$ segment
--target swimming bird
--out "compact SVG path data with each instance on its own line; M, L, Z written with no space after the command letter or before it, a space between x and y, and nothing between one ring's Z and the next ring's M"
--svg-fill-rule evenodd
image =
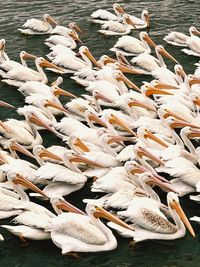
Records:
M69 212L60 215L52 221L46 229L46 231L50 232L52 240L55 244L57 246L62 249L62 254L66 254L70 252L94 252L112 250L116 248L117 242L111 230L102 223L99 219L101 217L105 218L116 223L116 224L134 231L134 229L129 227L126 223L121 220L108 212L100 206L95 203L88 203L86 207L86 215ZM72 210L72 206L66 205L66 210Z
M195 237L194 231L190 223L180 205L178 197L175 193L169 192L167 195L167 201L169 209L170 214L174 221L175 225L170 222L159 208L159 203L151 199L142 197L138 197L138 200L134 199L129 207L126 211L121 211L117 212L118 215L124 217L128 220L134 223L134 227L135 231L133 232L118 226L112 223L108 223L108 225L116 230L121 235L125 237L132 237L135 243L150 239L169 240L173 240L185 236L186 230L185 226L187 227L193 237Z
M22 33L28 35L40 35L47 34L51 33L52 29L52 26L50 25L57 25L57 23L53 18L53 17L48 14L44 14L43 16L43 20L33 19L35 18L29 19L22 25L23 29L19 28L18 30Z
M197 27L191 26L189 29L190 36L186 35L186 34L180 32L174 31L171 32L166 35L163 39L164 40L168 43L176 46L187 46L187 44L186 44L188 39L191 36L195 36L200 34L200 32L195 28Z
M106 21L117 21L124 13L124 11L120 4L116 3L113 4L113 9L116 14L116 15L106 10L100 9L99 9L96 11L95 11L90 15L92 19L89 21L92 21L94 23L98 23L102 24Z

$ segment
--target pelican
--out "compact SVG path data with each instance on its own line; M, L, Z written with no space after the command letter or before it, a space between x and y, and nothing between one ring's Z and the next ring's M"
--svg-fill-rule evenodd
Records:
M162 39L164 40L168 43L176 46L184 46L184 47L188 45L186 44L189 37L190 38L191 36L195 36L200 34L200 32L195 28L197 27L191 26L189 29L190 36L184 34L180 32L173 31L171 32Z
M57 22L48 14L44 14L43 19L43 21L37 19L31 18L33 19L28 19L22 26L24 29L19 28L18 30L22 33L28 35L39 35L48 34L52 32L52 26L50 25L57 25Z
M41 57L40 57L35 59L35 63L37 70L37 71L31 69L23 66L11 66L5 62L1 64L1 68L3 69L0 73L0 74L3 78L3 80L2 81L10 85L20 87L24 82L29 81L39 81L45 83L49 82L48 81L47 77L43 70L43 67L47 67L58 70L62 73L63 73L63 69L62 69L55 65L49 62L43 58Z
M45 40L45 44L49 47L51 47L59 44L67 47L71 49L76 49L77 47L76 40L82 43L82 41L77 37L75 33L71 30L67 36L57 35L53 35L48 38Z
M186 231L185 226L187 227L193 237L195 237L194 231L190 223L180 205L179 200L176 194L170 191L167 195L167 201L170 213L175 223L175 225L168 221L165 215L160 211L158 202L151 200L148 198L144 198L139 197L137 202L135 197L132 203L126 211L121 211L116 214L124 217L134 223L134 227L135 231L133 232L118 226L112 223L108 223L108 225L116 230L121 235L127 237L132 237L135 243L140 242L146 240L152 239L167 240L173 240L185 236Z
M125 56L136 56L142 53L151 53L151 50L149 46L150 45L154 47L156 46L156 45L146 32L140 32L139 35L140 40L137 39L137 38L130 36L124 36L120 37L114 46L109 50L114 52L119 51Z
M49 58L52 60L53 64L57 65L65 69L65 73L73 73L78 70L80 70L84 68L92 68L92 62L98 67L100 67L98 63L92 55L89 50L86 46L82 46L79 48L79 52L83 60L80 59L72 53L69 50L68 54L64 51L55 55L54 53L52 57ZM59 45L55 46L58 47L58 46Z
M161 76L166 73L166 75L168 74L169 76L168 72L172 73L167 69L163 59L161 55L163 55L165 56L174 62L178 64L177 60L173 57L165 50L163 46L159 45L155 47L157 58L153 57L154 56L147 54L149 53L143 53L136 57L132 57L134 58L130 61L133 65L135 64L139 67L145 70L150 72L150 74L161 82L171 83L167 82L167 78L164 82L164 78L161 79ZM172 75L175 76L175 74ZM160 75L158 74L161 73Z
M33 148L36 144L40 144L43 142L42 138L36 128L34 124L34 123L45 128L46 129L55 133L56 132L53 128L49 126L36 115L35 112L26 112L25 115L25 120L27 121L21 121L13 119L9 119L5 121L4 122L0 121L0 127L1 125L0 131L3 136L0 141L1 145L5 146L6 148L8 145L8 139L13 138L13 136L16 140L18 142L26 148L29 149Z
M66 37L69 35L69 32L73 31L73 32L76 36L78 39L78 35L77 32L84 33L82 29L80 29L80 27L74 22L70 22L68 26L70 27L60 26L62 25L56 25L56 27L51 31L51 35L52 34L60 35Z
M52 220L52 221L46 229L46 231L50 232L52 240L55 244L57 246L62 249L62 254L66 254L70 252L90 252L105 251L115 249L117 246L117 242L111 230L104 225L99 219L101 217L105 218L115 223L131 230L134 231L134 229L129 227L128 225L121 220L115 216L107 212L107 211L97 204L88 203L86 207L86 211L87 215L79 214L70 212L61 214L56 218ZM66 209L71 211L73 206L66 205Z
M37 169L36 174L36 178L34 182L38 184L47 184L43 190L44 193L50 197L57 196L64 196L70 194L70 193L78 190L83 187L87 180L87 177L80 173L71 170L66 167L53 163L43 161L43 155L46 158L51 158L57 160L60 158L48 150L46 150L43 146L39 145L40 146L35 146L33 150L33 154L35 155L36 159L41 166L41 167ZM68 152L66 151L63 155L63 157L59 159L68 165L69 160L68 159Z
M10 60L6 52L5 51L5 46L6 40L4 39L0 39L0 63L5 61L9 61Z
M143 10L141 14L141 18L139 18L129 14L130 18L134 25L137 30L148 28L150 27L150 16L148 11L147 10Z
M110 36L117 35L125 35L129 34L134 27L134 25L130 19L130 18L128 14L123 14L122 17L122 23L115 21L108 21L101 25L101 30L97 30L101 33L105 35L112 35Z
M190 55L191 55L195 56L200 57L200 38L197 36L193 36L189 37L186 41L186 45L191 49L187 49L185 48L180 51L182 51L187 54ZM200 33L198 30L198 35L200 35Z
M116 15L106 10L100 9L99 9L91 14L90 16L92 17L91 21L94 23L98 23L102 24L106 21L117 21L124 13L124 11L120 5L121 4L115 3L113 5L113 9L116 14Z

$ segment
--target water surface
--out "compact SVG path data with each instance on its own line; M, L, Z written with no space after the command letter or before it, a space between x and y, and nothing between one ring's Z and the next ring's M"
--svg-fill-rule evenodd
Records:
M193 224L197 234L196 240L188 235L180 240L170 241L151 241L140 243L134 249L128 245L130 240L119 238L116 234L118 241L118 246L116 250L102 253L92 253L81 254L79 259L73 259L66 256L62 256L60 250L50 241L29 242L27 246L22 245L19 239L4 231L5 242L0 243L0 266L11 267L54 266L58 267L65 266L96 266L100 267L114 266L118 267L139 266L147 267L154 266L165 267L180 266L199 266L200 257L199 252L199 237L198 233L200 229L198 225ZM52 15L58 20L61 25L66 25L71 21L75 21L85 30L85 34L82 38L83 42L88 46L97 58L104 54L113 55L109 50L117 40L117 37L106 38L97 32L99 26L91 24L88 20L90 14L98 8L103 8L111 10L112 1L102 1L98 0L86 1L77 0L71 1L36 0L28 1L8 0L6 1L1 1L0 18L0 38L6 38L6 49L11 59L18 60L18 55L21 50L25 50L39 56L45 56L49 50L44 44L45 36L24 37L16 30L29 18L34 17L40 18L44 13L48 13ZM141 1L137 0L131 1L126 1L119 1L128 12L135 15L139 15L144 8L147 8L151 14L151 27L149 34L157 44L163 44L166 48L183 66L187 73L193 73L194 69L194 63L198 62L198 58L188 56L182 53L180 49L165 44L162 39L164 35L173 30L181 31L187 33L190 26L193 25L200 28L199 17L199 0L181 0ZM0 99L4 100L18 107L24 105L23 96L15 89L0 83ZM181 203L189 216L199 215L199 206L188 200L188 197L183 197ZM71 195L69 199L75 204L80 205L82 197L91 197L90 189L90 182L84 189ZM84 91L78 86L67 76L64 80L63 88L70 90L77 94ZM0 119L4 119L10 117L21 118L13 111L1 109ZM58 139L48 134L44 133L45 145L56 144L61 144ZM151 79L149 77L143 76L132 79L140 86L142 81ZM57 76L51 73L47 75L52 82ZM135 31L131 35L137 37L139 32ZM172 64L168 62L170 67L173 68ZM160 195L165 199L164 193Z

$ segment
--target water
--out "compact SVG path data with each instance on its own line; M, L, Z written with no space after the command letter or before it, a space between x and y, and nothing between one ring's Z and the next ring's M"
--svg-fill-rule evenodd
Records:
M64 266L95 266L102 267L113 266L118 267L139 266L148 267L152 266L167 267L199 266L200 257L199 254L199 235L194 239L188 235L180 240L170 241L151 241L140 243L134 248L129 247L129 239L123 239L117 236L118 242L118 246L116 250L102 253L92 253L81 254L79 259L70 258L66 256L62 256L60 250L53 245L51 241L30 241L27 246L23 246L18 239L5 231L2 231L6 241L0 244L0 266L10 267L53 266L59 267ZM99 26L91 24L87 20L92 12L98 8L111 9L112 2L95 0L89 1L73 0L75 1L47 0L40 1L38 0L26 1L9 0L5 1L1 1L0 22L0 38L6 38L6 49L11 59L18 60L18 55L21 50L25 50L36 55L43 56L48 53L48 48L43 44L45 37L41 36L25 37L19 34L17 30L26 20L27 18L34 17L40 18L44 13L48 13L54 16L58 20L61 25L66 25L71 21L75 21L85 30L85 34L82 38L83 42L88 46L97 58L104 54L113 55L108 49L113 46L117 39L117 37L106 38L97 32ZM181 31L187 33L188 28L192 25L200 28L199 19L199 0L181 0L141 1L137 0L131 1L119 1L128 12L135 15L139 15L144 8L147 8L152 15L151 20L151 28L149 34L157 44L163 44L166 48L183 66L187 73L193 73L194 69L194 63L198 61L198 58L190 57L182 53L180 49L166 45L162 39L166 33L172 30ZM24 105L23 96L16 90L0 83L0 99L8 102L18 107ZM188 197L183 197L181 202L188 216L199 215L199 206L188 199ZM92 196L89 191L90 183L86 188L71 195L68 199L75 204L80 205L83 197L88 197ZM63 87L72 91L77 94L84 91L66 76ZM60 144L59 140L51 135L44 133L45 145L56 144ZM1 109L1 120L9 117L20 118L14 111ZM144 77L135 77L134 80L138 85L150 78ZM57 76L49 72L48 76L50 81L53 81ZM198 225L192 224L197 234L200 229ZM137 38L138 32L136 31L131 34ZM170 68L174 66L168 61ZM164 194L161 194L164 200Z

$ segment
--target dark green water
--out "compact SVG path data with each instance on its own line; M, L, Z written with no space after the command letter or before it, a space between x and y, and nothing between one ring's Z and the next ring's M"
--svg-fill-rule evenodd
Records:
M85 254L81 254L79 259L73 259L66 256L62 256L59 249L50 241L29 242L29 246L23 246L17 238L3 231L5 242L0 243L0 266L5 267L23 267L42 266L49 267L53 266L57 267L66 266L98 266L104 267L111 266L120 267L137 266L148 267L152 266L167 267L200 266L199 244L199 236L200 226L193 224L197 237L194 239L188 235L184 238L180 240L170 241L149 241L138 244L134 249L129 247L129 240L118 238L118 247L116 250L102 253ZM106 38L97 32L98 26L94 25L87 21L91 13L98 8L111 9L112 1L82 1L80 0L68 1L39 0L27 1L8 0L4 1L0 0L0 38L6 38L6 49L11 59L18 60L18 55L21 50L25 50L39 56L43 56L48 53L48 48L43 44L45 36L24 37L19 34L17 30L25 21L29 17L41 17L44 13L48 13L52 15L59 21L61 25L67 25L70 21L74 20L85 30L85 34L82 38L83 42L88 46L97 58L104 54L112 55L108 49L113 46L117 39L116 37ZM194 63L198 61L198 58L190 57L184 54L177 48L166 45L162 39L170 30L175 30L187 33L189 26L193 25L200 29L199 14L199 0L181 0L141 1L136 0L132 1L119 1L128 12L138 16L144 8L147 8L152 15L151 20L151 28L149 34L157 44L163 44L172 55L181 63L188 74L194 72ZM18 107L24 105L23 96L16 90L0 83L0 99L8 102ZM180 201L188 216L196 215L200 216L199 205L189 201L187 197L183 197ZM80 206L82 197L91 196L89 183L86 188L71 195L69 200ZM77 94L84 91L66 76L63 87L72 91ZM45 145L56 144L60 144L60 140L44 132ZM1 109L0 119L11 117L20 118L14 111ZM133 80L139 85L148 78L144 76L142 77L135 77ZM48 74L49 80L53 81L57 76L53 74ZM137 38L138 32L136 31L131 34ZM169 64L171 68L174 66ZM165 199L164 193L162 196Z

